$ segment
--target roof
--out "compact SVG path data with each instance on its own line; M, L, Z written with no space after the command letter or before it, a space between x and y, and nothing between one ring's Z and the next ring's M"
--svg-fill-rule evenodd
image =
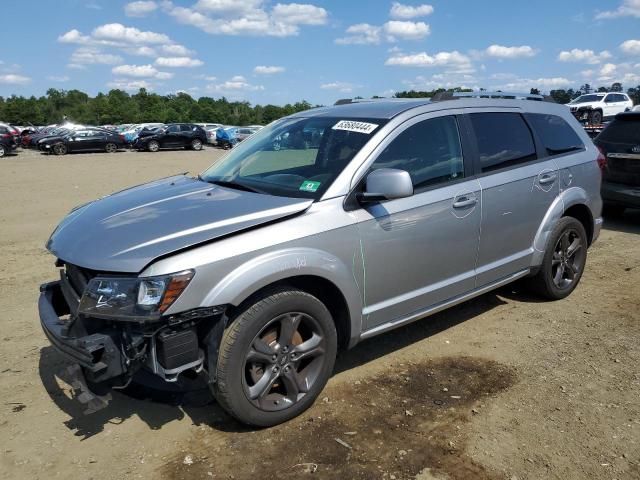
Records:
M536 112L561 111L569 111L567 107L559 104L533 100L496 98L480 98L463 96L433 101L428 98L373 99L369 100L339 101L337 105L316 108L300 112L290 116L299 118L320 117L336 117L370 119L391 119L413 108L426 107L423 111L433 111L449 109L488 107L499 108L518 108L528 111Z

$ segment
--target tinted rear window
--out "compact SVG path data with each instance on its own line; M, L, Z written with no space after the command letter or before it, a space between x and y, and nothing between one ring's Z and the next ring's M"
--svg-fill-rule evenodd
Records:
M613 143L640 144L640 115L634 115L623 120L615 119L601 134L596 137L598 141Z
M512 113L473 113L470 117L477 141L481 167L482 172L487 172L528 162L537 158L533 139L529 128L520 114Z
M570 125L562 118L556 115L536 114L525 114L528 120L540 138L549 156L560 154L576 150L580 150L584 148L584 144L578 135Z

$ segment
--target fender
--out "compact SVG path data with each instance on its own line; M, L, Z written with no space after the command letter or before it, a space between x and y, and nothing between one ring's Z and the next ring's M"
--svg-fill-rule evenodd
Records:
M363 304L355 269L347 265L338 258L321 250L309 248L292 248L284 250L270 252L254 258L231 271L210 290L203 301L203 306L211 306L224 304L239 305L251 295L262 288L275 282L298 276L317 276L333 283L343 294L347 304L350 324L350 336L349 347L353 346L355 340L360 336Z
M587 193L582 187L570 187L559 194L554 201L548 210L536 234L533 245L533 253L531 261L531 267L537 267L541 265L546 250L549 237L551 232L566 210L575 205L580 204L589 207L590 201Z

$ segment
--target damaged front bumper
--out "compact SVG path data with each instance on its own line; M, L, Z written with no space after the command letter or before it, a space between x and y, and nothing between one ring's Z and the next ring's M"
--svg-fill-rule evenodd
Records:
M205 368L211 333L220 329L215 328L224 311L224 307L201 308L173 316L165 317L154 323L145 323L91 318L72 312L64 291L64 281L56 281L41 285L38 306L42 329L53 346L65 357L79 367L74 376L83 387L82 391L90 390L96 396L105 396L113 388L124 388L140 368L145 368L169 382L175 382L180 374L188 370L199 372Z

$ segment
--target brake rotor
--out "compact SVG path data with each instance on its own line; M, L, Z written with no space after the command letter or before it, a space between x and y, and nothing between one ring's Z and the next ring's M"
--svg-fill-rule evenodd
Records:
M277 343L278 334L278 330L276 326L273 327L265 331L260 337L266 344L272 347ZM254 384L261 378L264 373L264 364L257 363L253 362L250 367L249 370L250 377ZM298 330L296 330L293 335L292 340L292 345L299 345L303 343L303 339ZM277 387L279 383L274 383L272 387Z

